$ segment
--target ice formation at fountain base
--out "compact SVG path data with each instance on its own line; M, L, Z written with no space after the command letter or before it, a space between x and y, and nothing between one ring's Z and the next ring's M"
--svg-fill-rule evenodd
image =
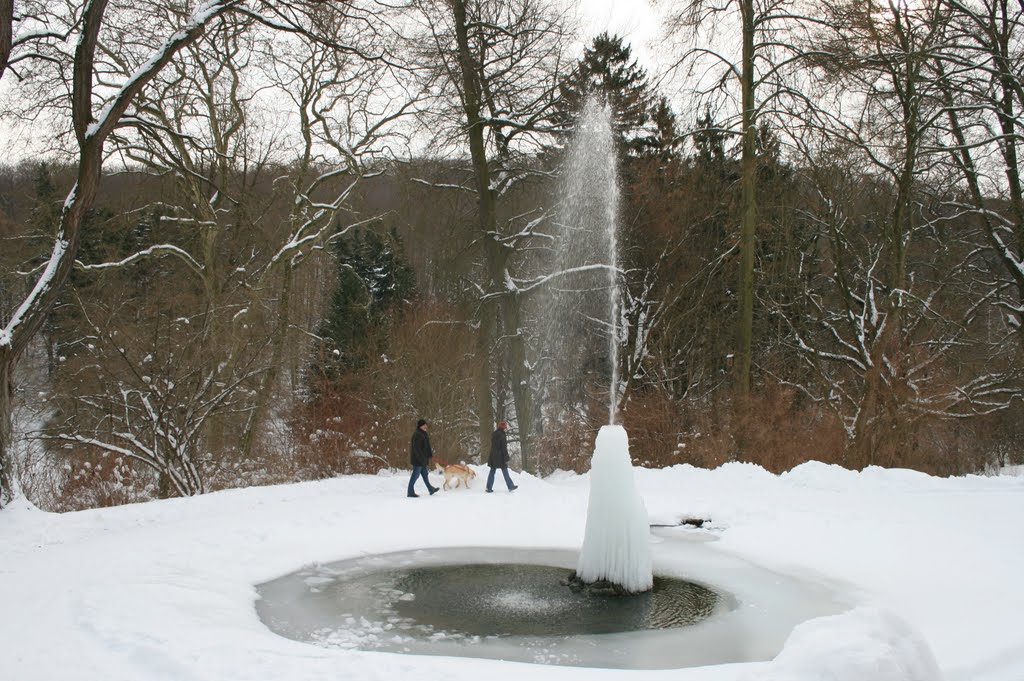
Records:
M652 562L649 535L649 521L645 505L636 488L625 429L621 426L610 425L602 427L597 436L590 474L590 491L585 534L576 572L577 577L585 583L604 581L620 586L627 592L637 593L650 590L653 584Z

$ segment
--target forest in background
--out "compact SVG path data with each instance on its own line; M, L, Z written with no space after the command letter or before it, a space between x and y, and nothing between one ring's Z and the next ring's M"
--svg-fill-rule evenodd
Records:
M0 115L52 125L61 133L46 157L0 167L0 358L4 419L0 476L8 496L16 483L36 504L61 510L407 466L409 436L417 418L428 418L439 459L479 463L495 421L507 417L518 465L534 473L584 469L612 398L638 466L754 462L778 473L811 458L848 467L907 467L942 475L976 472L1024 457L1021 360L1024 347L1024 201L1018 160L1024 104L1024 5L1004 0L686 2L668 23L677 59L672 78L655 80L637 65L622 38L601 34L576 59L569 17L536 0L448 0L405 4L215 3L212 15L158 3L161 19L140 20L128 2L1 15L15 29L0 50L3 84L13 90ZM537 298L554 284L583 300L601 285L550 277L565 147L586 96L597 96L613 107L621 180L619 382L612 387L607 330L582 318L570 353L547 353L538 344ZM196 26L203 26L185 46L160 39L167 26ZM76 44L30 27L46 24L94 35ZM583 302L564 313L582 317Z

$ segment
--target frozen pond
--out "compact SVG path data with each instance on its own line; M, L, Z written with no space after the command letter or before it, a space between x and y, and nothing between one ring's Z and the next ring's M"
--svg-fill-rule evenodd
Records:
M603 597L574 593L560 583L574 568L578 555L576 551L520 548L436 548L363 557L306 568L258 586L257 612L269 628L282 636L329 647L404 653L488 658L537 663L613 668L658 669L771 659L778 652L794 625L813 617L840 612L845 609L826 588L762 569L716 549L705 534L672 529L659 531L652 539L656 579L653 592L631 597Z

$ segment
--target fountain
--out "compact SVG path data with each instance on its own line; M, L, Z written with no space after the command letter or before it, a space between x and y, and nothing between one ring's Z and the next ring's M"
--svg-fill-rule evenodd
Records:
M585 365L588 358L607 352L606 374L609 378L609 423L596 435L585 530L581 552L520 547L423 549L357 558L309 567L258 586L257 610L262 620L278 634L327 647L486 658L550 664L637 669L657 669L769 659L779 651L791 627L813 616L837 611L834 601L823 591L707 548L708 534L684 536L664 529L658 540L659 574L655 575L648 514L636 488L625 428L615 424L618 384L616 349L619 341L616 235L619 193L610 109L596 101L586 103L568 159L553 263L551 293L537 318L549 377L577 377L596 369ZM579 405L579 386L544 378L547 404Z
M269 629L284 637L332 649L480 658L533 663L616 669L662 669L769 660L778 654L794 626L814 617L835 614L845 609L828 589L753 565L727 552L716 551L707 535L667 529L656 531L658 568L651 591L626 597L609 598L574 592L561 585L579 556L576 551L555 549L458 547L403 551L312 565L257 586L256 612Z
M567 152L559 188L560 199L556 219L549 228L553 247L544 269L551 280L543 292L535 298L539 376L539 384L542 388L541 403L550 411L579 409L585 398L584 384L599 372L609 387L608 402L609 424L615 424L618 392L619 298L617 255L617 231L620 197L611 109L595 98L587 98ZM556 413L550 420L559 420Z
M590 490L585 535L576 571L568 582L571 587L605 595L622 595L640 593L651 589L653 585L649 524L646 508L636 489L629 453L626 431L620 426L610 425L602 427L597 437L590 475Z
M574 588L602 594L633 594L650 590L653 584L647 512L635 485L626 431L615 423L618 392L619 292L617 241L620 196L612 108L594 97L586 99L565 163L560 212L556 271L565 272L576 282L572 305L564 305L565 289L555 289L541 317L543 329L549 329L545 344L554 348L562 338L573 338L577 352L562 351L554 355L566 360L581 357L579 341L566 325L582 330L590 339L606 336L609 370L609 425L602 428L597 436L592 461L586 532L576 572L567 582ZM564 310L575 310L579 316L575 321Z

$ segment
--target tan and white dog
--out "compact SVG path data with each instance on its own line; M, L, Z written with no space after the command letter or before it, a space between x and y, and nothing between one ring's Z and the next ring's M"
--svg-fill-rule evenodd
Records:
M467 466L459 464L453 464L445 465L435 462L434 466L437 473L444 475L445 481L442 487L447 490L453 479L455 482L455 487L462 485L468 489L470 480L476 477L476 472Z

